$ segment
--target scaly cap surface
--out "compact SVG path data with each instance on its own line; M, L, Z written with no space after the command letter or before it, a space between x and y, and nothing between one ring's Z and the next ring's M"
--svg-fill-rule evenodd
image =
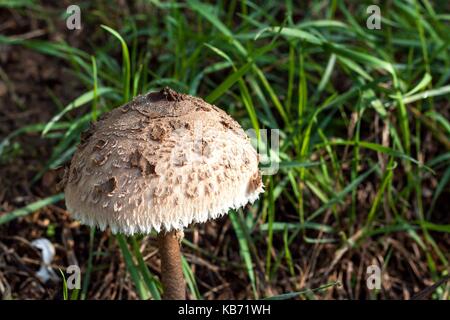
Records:
M181 230L194 222L203 222L220 216L256 200L264 188L258 168L258 156L240 125L220 109L198 98L178 93L167 88L161 91L139 96L129 103L113 110L101 117L82 137L82 141L74 155L69 169L65 193L66 204L69 212L83 223L105 229L108 225L114 233L120 232L126 234L158 232L162 229L166 231Z

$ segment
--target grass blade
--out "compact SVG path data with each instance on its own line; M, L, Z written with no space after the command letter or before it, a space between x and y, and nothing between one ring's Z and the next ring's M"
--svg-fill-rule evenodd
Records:
M251 284L254 296L257 300L258 295L256 289L256 280L253 268L253 265L251 256L248 241L247 243L247 238L245 234L246 232L243 227L239 220L238 214L234 211L229 212L229 216L238 239L240 250L240 254L244 262Z
M36 201L24 207L5 214L0 217L0 225L8 222L20 217L23 217L51 204L55 203L65 198L63 192L58 194L54 195L41 200Z

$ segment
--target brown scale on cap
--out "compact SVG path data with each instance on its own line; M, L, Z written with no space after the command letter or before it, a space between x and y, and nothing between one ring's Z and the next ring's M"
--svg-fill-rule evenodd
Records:
M162 94L167 101L175 101L179 102L184 100L184 95L177 92L168 87L165 87L160 93Z
M156 166L153 164L149 162L149 160L144 157L140 151L136 149L130 156L130 160L129 162L131 167L135 167L139 169L141 173L144 177L151 175L156 175Z
M92 158L92 162L96 165L99 166L103 166L101 165L105 164L108 159L109 158L105 155L100 153L95 153Z
M117 180L114 176L103 183L99 185L95 186L95 190L100 193L103 194L111 194L117 187Z
M247 192L253 192L259 188L260 188L262 183L261 180L261 176L259 170L252 175L250 180L248 184L248 187Z
M157 123L148 131L150 131L149 135L152 140L159 141L163 141L166 136L170 134L170 133L169 129L165 126L165 123Z
M130 234L137 232L147 233L153 230L180 230L193 222L202 222L226 214L230 208L237 208L254 201L263 190L261 178L258 172L258 156L240 125L218 107L208 104L201 99L176 92L168 87L160 91L138 96L132 101L101 116L82 137L82 147L78 148L71 162L65 189L67 207L75 217L88 224L103 227L110 226L112 231Z

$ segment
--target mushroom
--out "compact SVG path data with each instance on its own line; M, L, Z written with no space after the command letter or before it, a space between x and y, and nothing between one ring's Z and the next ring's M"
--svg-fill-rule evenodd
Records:
M154 92L139 96L127 104L112 110L104 115L84 133L67 172L65 191L66 206L73 217L90 226L96 226L103 230L108 226L113 233L134 234L148 234L153 230L158 233L158 242L161 261L161 278L165 299L185 299L185 286L181 265L180 240L183 229L192 223L202 223L226 214L230 209L236 209L256 200L264 188L258 168L258 156L241 126L222 110L198 98L176 92L168 87L158 92Z

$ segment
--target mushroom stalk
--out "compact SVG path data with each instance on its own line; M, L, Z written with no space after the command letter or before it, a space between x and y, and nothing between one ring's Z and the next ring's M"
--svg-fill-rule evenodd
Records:
M161 279L164 291L163 295L163 299L168 300L182 300L186 299L185 294L185 281L183 276L181 259L180 244L180 238L175 230L170 232L161 232L158 236L158 243L161 262Z

